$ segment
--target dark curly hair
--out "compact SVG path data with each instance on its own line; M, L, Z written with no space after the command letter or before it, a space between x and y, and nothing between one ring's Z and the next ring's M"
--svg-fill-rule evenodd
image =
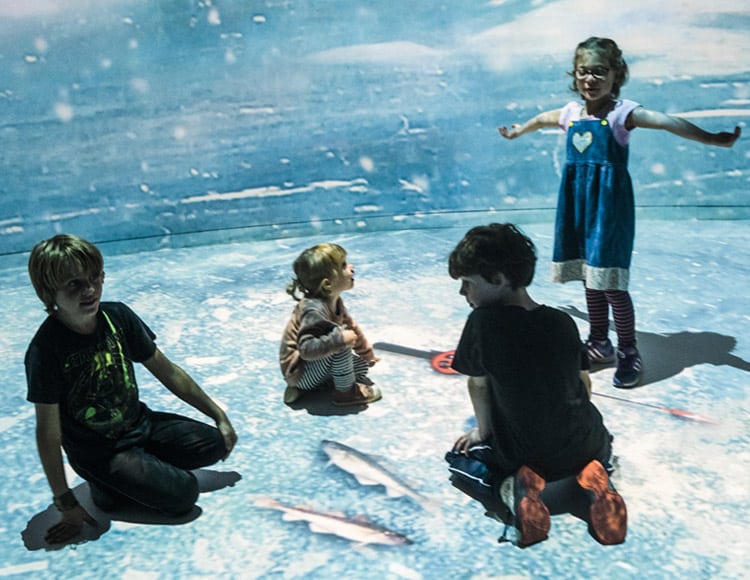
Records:
M477 226L468 231L449 256L449 275L456 280L462 276L480 275L487 281L494 284L496 275L501 272L510 282L513 289L527 287L532 283L537 259L536 249L530 238L525 235L513 224L504 224L492 223L485 226Z

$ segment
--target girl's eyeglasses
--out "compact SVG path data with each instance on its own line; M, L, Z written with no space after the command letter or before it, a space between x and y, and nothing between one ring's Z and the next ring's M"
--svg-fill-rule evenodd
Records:
M602 81L606 79L611 69L604 67L594 67L590 68L584 67L579 67L574 70L574 75L577 80L585 80L587 76L591 75L594 79Z

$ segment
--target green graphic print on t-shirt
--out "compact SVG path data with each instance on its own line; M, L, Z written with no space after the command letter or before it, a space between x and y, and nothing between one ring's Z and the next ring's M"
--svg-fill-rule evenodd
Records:
M115 438L132 427L139 415L138 390L132 363L124 354L119 333L105 312L104 316L109 325L103 337L93 345L71 355L65 360L64 369L65 378L72 386L67 401L67 410L73 419L90 429L108 438Z

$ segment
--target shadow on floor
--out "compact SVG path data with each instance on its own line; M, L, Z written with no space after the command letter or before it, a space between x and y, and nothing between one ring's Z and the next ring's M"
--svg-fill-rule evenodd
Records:
M547 507L552 517L565 514L569 514L589 525L590 521L590 507L591 503L586 493L578 484L574 475L554 482L548 482L541 495L541 499ZM460 478L451 475L450 480L452 485L459 490L481 503L485 510L485 516L504 524L504 529L498 539L498 543L513 541L512 537L507 537L513 525L513 516L509 510L499 498L491 498L489 494L479 498Z
M79 502L96 521L97 527L85 524L79 533L68 541L57 544L50 544L43 539L48 529L60 520L60 514L53 505L32 517L21 534L24 544L29 551L44 549L48 551L58 550L67 546L97 540L111 528L112 521L118 521L149 525L181 525L196 520L203 511L197 505L188 513L178 517L168 516L141 506L134 505L124 506L112 512L106 512L100 509L93 503L88 482L84 482L73 489L74 493ZM193 470L198 481L200 493L209 492L232 486L241 479L241 474L232 471L224 472L202 469Z
M643 357L643 374L639 387L655 383L677 375L686 369L701 364L724 365L750 372L750 362L730 353L736 346L737 340L733 337L711 332L689 332L685 331L668 334L659 334L637 331L636 336L638 347ZM576 318L588 321L587 314L571 306L559 308ZM604 366L594 366L592 373L607 367Z
M344 415L357 414L367 409L369 405L365 404L345 406L339 406L333 405L331 401L334 389L333 384L328 384L311 391L303 392L299 399L287 405L287 406L296 411L305 410L311 415L324 416L340 416Z

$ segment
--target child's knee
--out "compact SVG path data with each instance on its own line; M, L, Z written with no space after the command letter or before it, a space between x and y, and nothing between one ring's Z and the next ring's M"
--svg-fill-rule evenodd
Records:
M208 459L208 463L205 465L212 465L225 457L228 451L224 437L218 429L214 429L214 432L212 440L213 444L211 447L212 453Z
M158 508L162 513L171 516L180 516L185 514L192 510L195 505L199 495L199 488L197 478L190 472L185 472L185 477L172 489L170 494L161 498Z

